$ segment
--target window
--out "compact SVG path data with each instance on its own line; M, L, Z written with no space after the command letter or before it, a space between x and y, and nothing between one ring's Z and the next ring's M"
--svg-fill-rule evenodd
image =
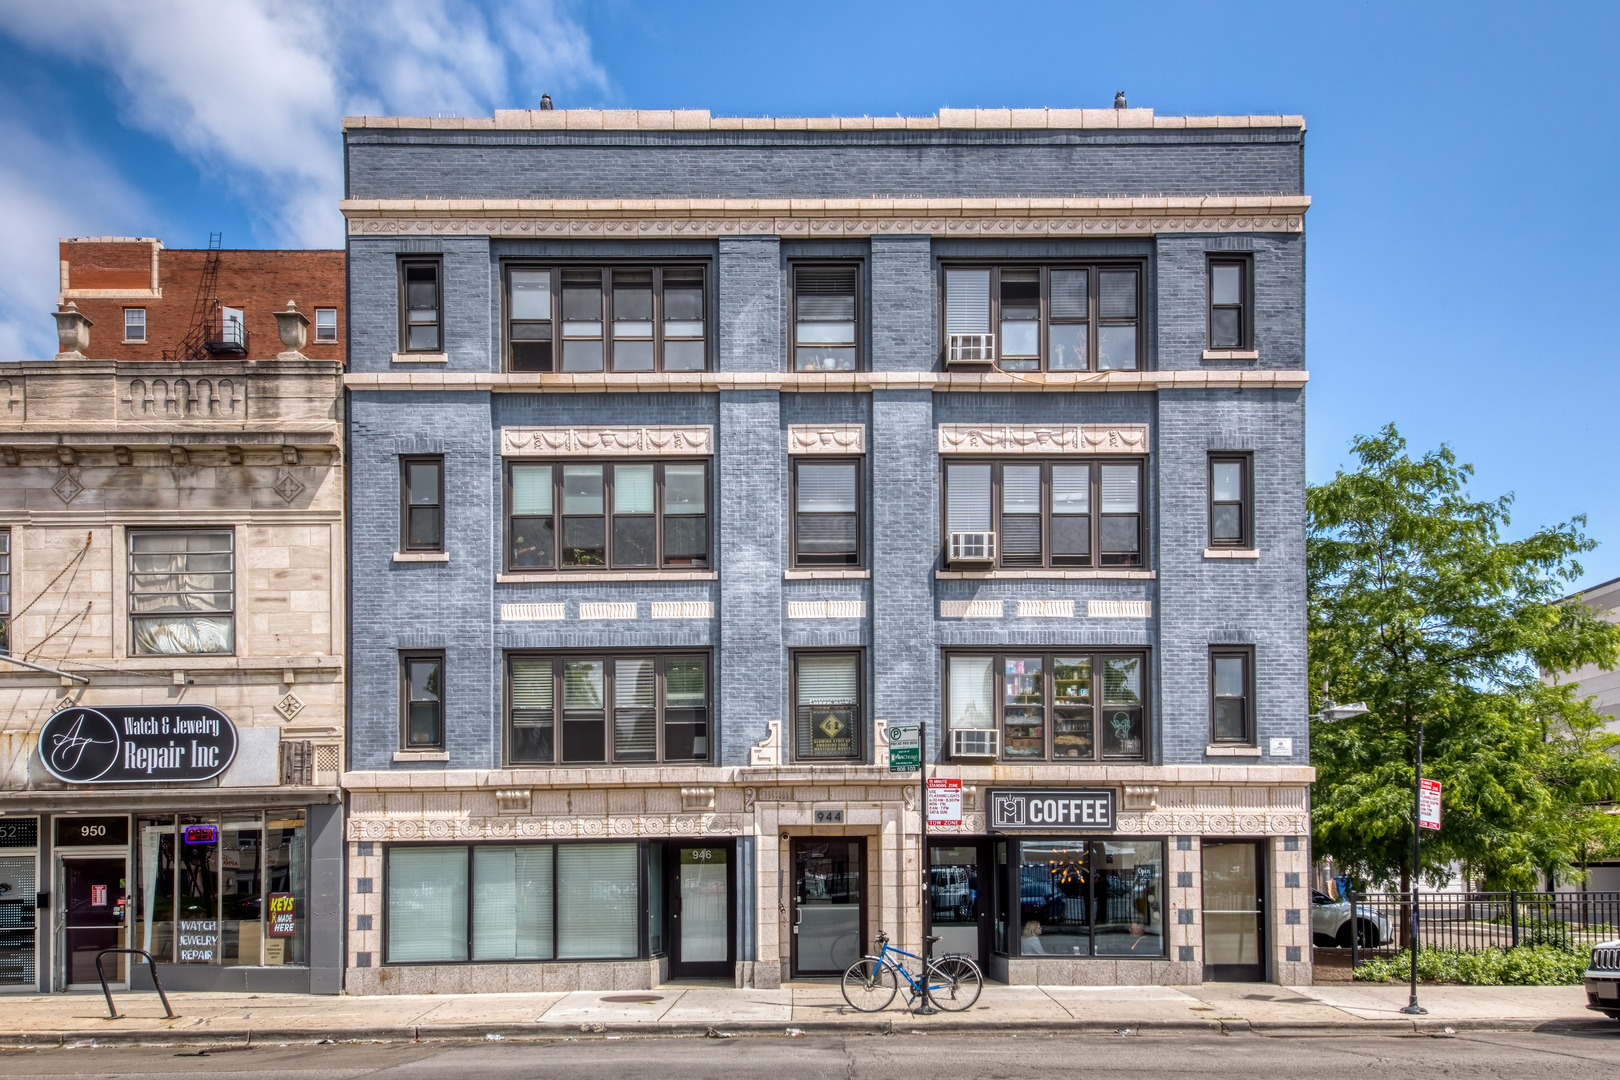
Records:
M11 596L10 592L11 574L11 531L7 529L0 529L0 653L10 654L9 630L11 613Z
M441 456L401 458L402 531L401 551L443 551L443 516L444 462Z
M124 341L129 342L145 342L147 335L146 322L147 310L143 307L123 308L124 318Z
M705 269L701 266L673 267L540 267L517 265L507 267L508 369L517 372L602 372L702 371L707 365Z
M998 541L986 558L1002 568L1135 567L1143 566L1142 511L1142 462L1058 459L995 462L950 460L945 465L945 526L948 562L952 534L995 532Z
M699 568L708 567L708 464L701 462L621 462L611 463L560 462L553 464L512 464L509 469L508 511L509 567L515 570L560 568L564 570Z
M234 533L229 529L210 531L131 531L129 535L129 569L130 653L137 655L228 654L234 652Z
M641 846L635 842L558 844L390 845L386 850L385 961L391 963L489 962L493 961L630 959L641 955L642 889ZM649 891L661 890L662 882L649 877Z
M1213 547L1253 547L1251 503L1250 458L1246 455L1211 455L1209 461L1209 544Z
M1210 655L1211 741L1216 743L1254 745L1252 649L1229 648L1212 650Z
M1007 761L1144 760L1146 753L1145 729L1146 659L1142 654L1100 653L1081 649L1044 653L1037 652L957 654L947 655L945 715L948 729L1001 729L1001 757Z
M797 265L793 268L794 338L794 369L800 371L855 371L860 370L859 265L833 266Z
M1016 853L1012 866L1017 880L1009 885L998 882L998 895L1020 898L1008 951L1021 956L1107 956L1125 959L1162 959L1165 955L1163 916L1163 841L1108 838L1095 840L1060 840L1028 839L1009 841ZM998 911L998 923L1014 913ZM1007 871L998 861L998 874Z
M948 362L995 362L1005 371L1135 370L1140 367L1141 338L1138 331L1143 273L1141 265L1106 264L1086 266L947 267L944 271L945 323Z
M1210 259L1208 289L1208 339L1210 349L1231 350L1245 350L1251 348L1252 328L1250 293L1250 262L1246 259Z
M337 309L329 307L316 307L315 312L315 339L317 343L334 343L338 340Z
M401 264L404 321L401 330L402 350L408 352L442 352L441 264L436 261L405 262Z
M859 460L825 460L812 458L794 460L794 487L793 562L795 567L855 567L861 565L860 466Z
M407 654L401 656L402 690L404 720L403 745L406 750L439 750L444 748L444 659L442 654Z
M795 707L795 756L798 760L855 759L862 754L861 655L853 652L834 653L804 651L793 655L793 691Z
M649 764L661 762L706 762L710 756L708 655L638 653L632 654L540 656L515 654L508 659L508 759L512 764L587 763Z

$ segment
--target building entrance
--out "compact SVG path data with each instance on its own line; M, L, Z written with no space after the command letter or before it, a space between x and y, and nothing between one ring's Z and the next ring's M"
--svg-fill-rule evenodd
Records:
M95 959L101 950L126 947L125 932L127 908L127 858L123 856L73 856L61 857L62 905L62 964L68 988L100 988ZM125 982L125 955L113 957L116 962L104 964L109 981Z
M731 909L734 895L732 861L729 845L688 846L671 844L673 856L669 889L671 930L670 969L672 977L726 977L731 975L733 962Z
M792 923L792 972L795 977L841 975L862 953L867 936L864 879L865 841L858 838L794 837L791 847L794 877Z
M959 953L967 955L982 967L987 963L990 909L985 888L991 878L985 864L987 844L935 842L930 846L930 933L941 938L934 946L933 954Z
M1203 873L1204 973L1205 981L1264 981L1266 977L1266 955L1264 901L1264 860L1261 845L1251 842L1205 842L1202 853Z

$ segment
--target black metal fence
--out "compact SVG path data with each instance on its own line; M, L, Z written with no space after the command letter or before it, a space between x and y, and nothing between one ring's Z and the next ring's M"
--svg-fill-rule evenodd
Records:
M1417 936L1420 947L1471 952L1527 945L1549 945L1582 951L1601 941L1620 937L1620 892L1539 893L1535 892L1444 893L1419 891L1417 901ZM1347 905L1331 905L1334 918L1319 918L1313 929L1318 944L1350 945L1356 965L1365 957L1389 957L1404 947L1411 918L1411 896L1405 892L1352 893ZM1354 936L1344 931L1354 925Z

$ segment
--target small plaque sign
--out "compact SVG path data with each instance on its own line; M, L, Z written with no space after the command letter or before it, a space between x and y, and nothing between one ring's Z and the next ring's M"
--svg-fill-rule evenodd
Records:
M845 825L845 809L814 809L814 825Z
M296 932L296 910L295 895L289 892L269 893L269 923L266 934L273 938L282 938L293 937Z

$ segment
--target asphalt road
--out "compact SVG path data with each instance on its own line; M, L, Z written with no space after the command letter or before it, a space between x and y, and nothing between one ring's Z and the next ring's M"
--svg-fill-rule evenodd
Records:
M1076 1036L1039 1037L875 1036L786 1038L569 1040L560 1042L396 1043L274 1046L208 1049L121 1047L0 1051L0 1076L12 1080L51 1077L140 1077L144 1080L216 1076L247 1080L295 1077L304 1080L441 1080L476 1076L480 1080L528 1080L534 1078L760 1080L887 1078L894 1080L1026 1080L1049 1077L1121 1077L1345 1080L1416 1077L1498 1077L1522 1080L1620 1075L1620 1026L1612 1032L1528 1033L1463 1033L1452 1036L1369 1036L1316 1038Z

